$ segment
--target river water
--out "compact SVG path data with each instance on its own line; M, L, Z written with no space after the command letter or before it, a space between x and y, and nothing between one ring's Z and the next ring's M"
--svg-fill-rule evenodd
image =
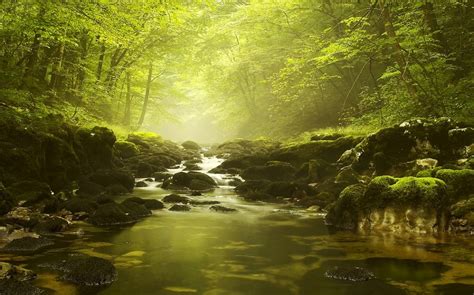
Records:
M221 186L213 192L192 198L200 200L219 200L223 206L238 209L236 213L219 213L210 211L208 206L196 206L189 212L154 211L153 215L131 226L121 228L99 229L83 223L76 224L70 231L59 238L58 246L38 255L24 257L3 255L1 259L17 261L39 273L38 285L52 289L55 294L108 294L112 295L149 294L330 294L474 294L474 240L468 237L398 236L392 234L336 232L330 230L324 223L323 215L281 204L265 204L245 202L233 193L233 188L227 185L226 176L211 174ZM38 267L40 263L60 258L76 252L102 257L113 261L118 270L118 280L107 288L77 289L74 285L58 281L56 275ZM376 279L362 282L351 282L325 278L324 272L334 266L357 266L366 268L375 274ZM156 187L160 183L150 183L150 187L134 189L134 196L160 199L171 192ZM214 158L205 158L202 166L205 172L218 165L221 160Z

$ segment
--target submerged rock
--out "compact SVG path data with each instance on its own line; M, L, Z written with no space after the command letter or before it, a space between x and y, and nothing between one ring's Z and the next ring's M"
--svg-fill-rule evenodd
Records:
M371 272L363 268L359 267L341 267L337 266L325 272L325 277L333 279L351 281L355 282L364 281L370 280L375 278L375 275Z
M124 201L139 203L138 204L144 205L147 209L152 210L162 209L164 208L164 204L160 201L155 199L144 199L137 197L130 197L132 198L128 198Z
M140 181L136 183L135 186L138 187L148 187L148 184L144 181Z
M171 211L190 211L191 209L192 208L188 205L184 204L175 204L170 208L168 209Z
M24 237L17 239L10 241L4 248L0 249L5 252L35 252L50 246L54 245L54 242L48 239L41 237L36 238L32 237Z
M65 260L55 264L46 265L62 273L61 274L60 279L71 282L78 285L85 286L98 286L111 284L113 282L117 279L117 272L113 264L109 261L102 258L94 257L83 255L77 255L69 257Z
M163 202L168 203L181 203L186 204L190 202L190 199L187 197L175 194L171 194L169 195L168 195L163 198Z
M224 213L237 212L237 210L233 208L230 208L218 205L214 205L209 208L212 212L213 211Z
M24 281L20 281L13 279L0 279L0 294L5 295L43 295L47 294L45 290L39 288L33 285L29 282Z
M39 222L34 228L35 231L39 233L52 233L61 232L67 229L69 225L68 221L62 218L54 216L55 217L48 217Z

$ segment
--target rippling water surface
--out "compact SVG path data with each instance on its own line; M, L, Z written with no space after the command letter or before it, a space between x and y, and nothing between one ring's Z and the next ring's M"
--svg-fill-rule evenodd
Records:
M62 238L59 246L39 255L26 257L16 256L6 256L2 258L24 262L26 266L40 272L38 285L55 290L56 294L217 294L336 294L474 294L474 243L472 238L453 237L437 238L430 236L409 236L399 237L389 234L357 234L345 232L331 232L324 224L323 217L315 213L279 204L262 204L245 202L235 195L223 176L213 175L221 186L212 193L193 198L205 200L219 200L224 206L238 209L237 213L226 214L209 211L209 206L196 206L189 212L155 211L153 215L129 227L106 229L98 229L85 224L78 224ZM110 286L102 289L77 289L72 285L57 280L55 274L47 273L37 267L39 263L64 256L72 252L78 252L113 260L119 274L118 280ZM366 268L375 274L376 279L363 282L349 282L324 278L324 272L334 266L357 266ZM136 189L133 194L140 197L160 199L170 192L156 187L160 183L152 183L149 187ZM219 159L207 158L203 164L204 172L219 164Z

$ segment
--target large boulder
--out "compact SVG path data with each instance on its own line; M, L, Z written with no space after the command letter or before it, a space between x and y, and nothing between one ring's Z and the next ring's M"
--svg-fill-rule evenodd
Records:
M149 210L155 210L162 209L164 208L164 204L160 201L156 199L144 199L137 197L130 197L132 198L128 198L124 201L130 202L134 202L140 204L144 206Z
M393 174L392 169L400 164L419 159L427 158L436 159L441 165L467 156L465 148L474 142L474 138L468 128L462 124L446 118L441 118L434 120L428 120L422 119L413 120L387 128L382 129L375 133L368 136L360 143L350 151L344 153L339 162L344 165L352 164L354 168L360 171L375 169L377 174Z
M139 216L133 215L130 209L122 204L118 204L114 202L111 202L100 205L96 211L92 214L88 220L91 223L98 226L104 226L123 225L130 224L136 222L139 218Z
M139 150L137 146L133 143L128 141L116 141L114 145L115 154L121 158L123 159L127 159L138 155L139 154Z
M282 161L291 163L295 165L300 165L313 159L320 159L329 162L334 162L339 159L342 154L347 150L357 145L361 140L361 138L346 136L347 137L342 137L335 140L327 140L313 141L306 143L283 148L276 151L271 154L271 159L274 160Z
M173 175L173 177L163 182L162 188L166 189L177 190L179 191L184 190L203 191L211 190L217 186L217 183L211 177L206 174L198 172L193 171L189 172L180 172Z
M82 194L89 195L99 194L105 192L112 194L121 194L133 191L135 184L135 180L133 176L129 173L125 171L119 170L99 170L91 174L85 179L81 180L79 183L79 189L78 193Z
M277 161L271 161L262 166L255 166L245 169L241 174L242 178L246 180L255 180L264 179L273 181L277 181L290 180L294 178L296 171L294 167L289 163Z
M201 148L196 142L192 141L186 141L182 143L181 146L186 149L191 150L199 151Z
M7 188L8 194L12 196L16 201L26 201L32 204L52 197L53 194L50 187L47 183L36 181L21 181L13 184Z
M82 147L82 153L86 154L81 158L87 159L88 163L92 169L107 169L113 168L113 146L116 140L114 132L108 128L96 126L91 129L82 128L77 130L76 135L76 143Z
M97 203L89 199L85 198L84 198L75 197L68 200L62 204L62 208L63 208L73 213L77 213L82 212L90 213L94 212L97 208L98 207Z
M398 178L387 176L381 176L373 179L366 188L360 184L349 186L342 191L338 199L330 209L326 218L327 222L338 227L355 229L362 228L380 229L401 232L406 231L421 232L444 231L447 225L447 211L450 204L446 184L440 179L427 177L423 178L410 177Z

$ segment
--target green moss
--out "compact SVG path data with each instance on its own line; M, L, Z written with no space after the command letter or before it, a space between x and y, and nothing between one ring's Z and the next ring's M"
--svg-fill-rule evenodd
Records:
M446 196L446 184L440 179L429 177L420 178L412 177L405 177L400 179L394 184L390 186L393 202L411 205L421 205L425 207L435 206L436 208L440 208L448 204L449 200Z
M139 150L137 146L134 143L126 141L118 141L114 143L114 148L118 156L124 159L126 159L135 156L139 154Z
M367 186L360 184L355 184L347 187L341 192L337 201L333 205L329 207L328 213L326 217L326 221L331 224L333 224L346 229L355 229L358 223L362 209L361 203L365 197Z
M470 169L452 170L454 169L441 169L436 172L435 177L440 179L444 181L448 186L448 192L452 198L457 200L462 199L466 197L471 194L474 190L474 170Z

